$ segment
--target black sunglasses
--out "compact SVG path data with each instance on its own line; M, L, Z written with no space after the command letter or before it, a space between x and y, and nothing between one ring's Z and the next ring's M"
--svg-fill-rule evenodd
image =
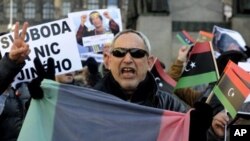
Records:
M143 58L146 54L147 56L149 55L148 52L142 49L136 48L115 48L111 50L111 54L116 57L120 57L119 58L123 57L129 52L132 57L135 58Z

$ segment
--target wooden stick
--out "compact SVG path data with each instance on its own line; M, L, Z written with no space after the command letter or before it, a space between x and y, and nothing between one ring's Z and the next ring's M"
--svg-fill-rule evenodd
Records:
M213 61L215 65L216 72L218 80L219 80L220 77L217 65L214 54L213 46L211 41L209 41L211 52L213 57ZM207 104L209 104L211 100L214 95L213 91L211 91L206 101Z

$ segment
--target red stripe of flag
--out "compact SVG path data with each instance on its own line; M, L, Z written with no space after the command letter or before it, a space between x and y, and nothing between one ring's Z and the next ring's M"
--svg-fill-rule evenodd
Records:
M250 89L250 74L234 63L230 60L228 63L228 64L237 75L239 78L245 81L246 81L247 84L246 84Z
M191 54L195 54L207 52L211 51L210 44L210 42L196 42L195 47L192 48Z
M163 113L161 121L161 124L159 134L157 140L158 141L188 141L189 137L190 117L190 111L186 113L182 113L171 111L165 110Z
M246 98L248 95L250 91L247 86L242 82L244 81L241 81L239 77L234 73L232 69L229 70L225 72L228 76L228 77L234 85L235 86L238 88L242 95ZM234 76L236 77L233 77Z
M195 41L186 30L182 30L182 32L186 37L187 38L194 43L195 43Z
M214 36L213 34L205 31L200 31L199 34L208 38L212 40Z

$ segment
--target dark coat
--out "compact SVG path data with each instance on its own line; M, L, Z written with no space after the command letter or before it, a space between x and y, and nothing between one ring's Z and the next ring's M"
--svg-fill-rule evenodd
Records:
M12 61L8 58L8 53L6 53L4 57L0 60L0 95L5 91L12 82L17 74L19 73L25 64L26 63L18 64L16 62Z
M25 83L24 83L19 87L18 91L13 90L15 89L10 88L7 93L9 94L6 99L4 109L2 113L1 115L0 113L0 141L16 141L22 126L27 111L27 107L25 105L28 100L29 100L30 96L28 92L28 89Z
M174 111L186 113L189 108L186 104L177 97L175 95L159 90L152 74L148 72L147 76L144 81L139 84L138 88L132 96L130 99L126 94L124 94L120 86L115 80L110 72L94 87L94 89L109 93L122 99L126 101L129 101L133 103L138 103L136 104L152 107Z

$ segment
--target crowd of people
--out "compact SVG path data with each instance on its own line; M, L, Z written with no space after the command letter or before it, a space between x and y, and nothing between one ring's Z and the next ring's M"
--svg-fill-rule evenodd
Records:
M178 90L173 93L166 92L159 89L154 77L150 70L154 64L155 57L151 52L151 47L148 38L141 32L133 30L125 30L117 33L112 42L109 48L109 52L105 52L103 66L96 62L94 58L90 58L82 62L83 69L77 71L55 76L54 66L52 57L52 62L48 67L46 72L43 68L39 67L39 58L34 62L39 76L30 82L23 82L17 85L15 89L10 86L15 77L25 64L25 59L30 53L29 45L24 41L28 24L26 21L23 25L22 33L19 36L19 23L16 23L14 31L14 41L10 51L3 56L0 61L0 134L0 141L16 141L26 114L29 107L29 103L32 98L38 100L43 97L43 92L39 89L41 82L44 78L52 79L60 83L68 84L83 87L87 87L111 94L125 101L145 106L185 113L192 109L190 113L190 126L189 141L218 141L223 140L225 133L225 127L229 122L229 118L222 105L214 95L209 105L204 99L208 97L212 90L214 83L206 85L203 91L192 88L186 88ZM181 76L182 71L185 65L190 48L184 46L179 49L176 61L169 68L167 72L176 82ZM221 74L229 59L235 62L244 61L248 58L247 54L239 51L231 51L221 55L217 60L219 71ZM93 13L92 18L98 18L98 13ZM81 26L84 27L84 20Z

